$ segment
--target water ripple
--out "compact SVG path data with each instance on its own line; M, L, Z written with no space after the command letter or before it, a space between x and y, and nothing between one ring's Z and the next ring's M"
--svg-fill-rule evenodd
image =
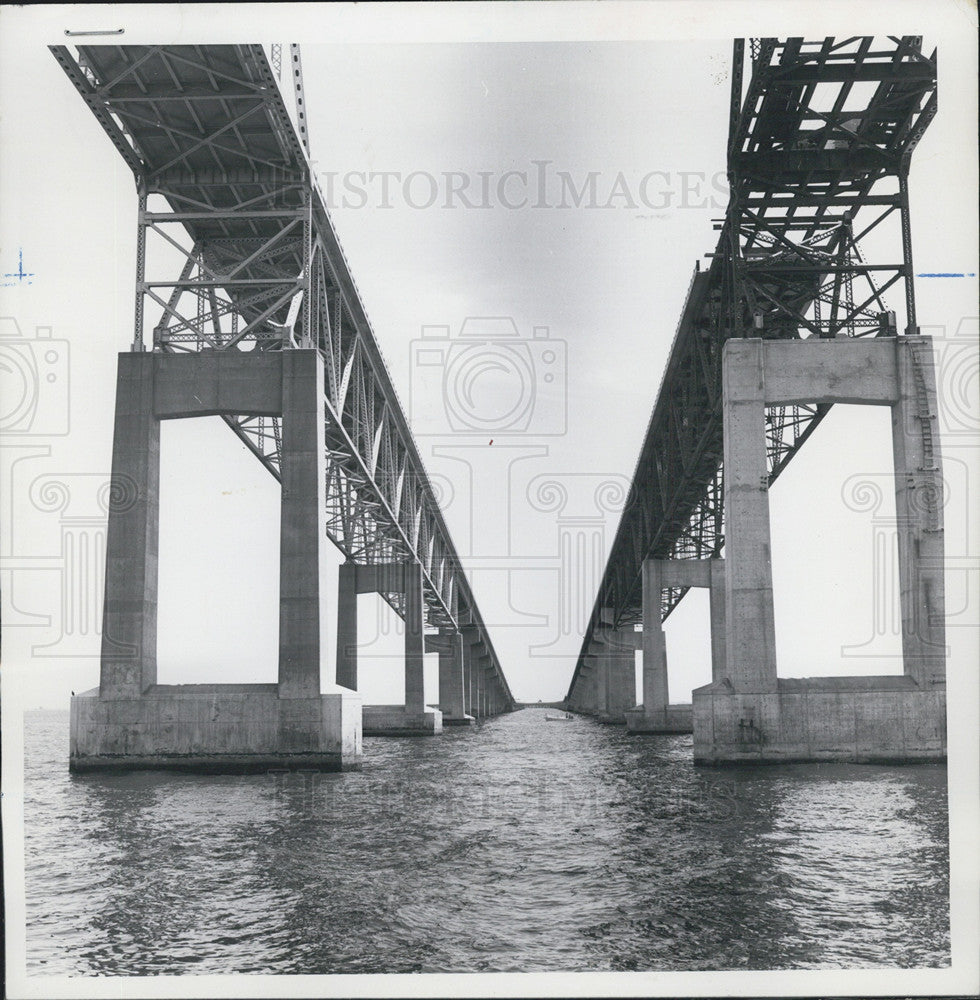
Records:
M27 713L25 785L28 968L33 974L319 973L742 969L948 966L949 946L946 774L944 766L784 765L762 768L694 769L690 737L636 737L582 719L546 726L543 711L530 709L432 739L365 739L366 767L358 774L226 777L146 773L72 778L67 774L67 713Z

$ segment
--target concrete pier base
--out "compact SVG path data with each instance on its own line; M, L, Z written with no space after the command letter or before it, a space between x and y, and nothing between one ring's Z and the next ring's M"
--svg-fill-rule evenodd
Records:
M466 714L462 717L450 717L443 714L442 723L443 727L454 726L470 726L474 725L476 721L474 717Z
M676 704L657 711L647 713L642 705L625 712L626 728L628 733L671 734L684 734L693 732L693 705Z
M443 725L443 713L438 709L426 706L420 711L411 711L403 705L365 705L362 709L362 718L363 734L369 736L431 736L442 732Z
M716 682L694 690L694 760L696 764L797 761L888 762L946 759L946 693L943 687L923 688L910 676L869 676L780 679L775 693L737 693L729 681Z
M206 684L198 685L154 685L139 697L109 700L100 699L98 688L71 697L70 771L164 769L220 773L250 773L282 768L333 771L358 768L361 758L361 705L357 693L338 687L317 697L280 698L275 684Z
M278 352L211 351L191 354L127 353L119 355L113 440L112 485L106 540L106 570L99 688L71 698L70 770L167 768L235 772L288 768L336 770L358 766L361 752L360 695L344 686L320 684L326 655L325 556L326 456L323 364L316 350ZM158 543L160 492L160 424L162 420L240 413L282 417L281 472L278 684L157 684Z
M636 697L635 670L635 651L642 641L642 635L630 628L601 627L594 632L590 650L595 662L596 680L596 718L601 724L624 725L626 713L635 705Z
M664 589L670 587L703 587L709 589L712 677L716 679L723 675L725 662L725 589L724 560L719 558L666 560L647 558L642 565L642 604L643 626L641 645L643 666L642 681L643 702L625 713L626 728L628 733L685 734L693 731L693 708L691 704L669 704L666 639L662 624L662 597Z
M776 340L732 339L725 344L723 362L726 644L723 676L694 691L694 760L700 764L800 761L892 762L946 759L946 721L943 491L933 351L929 338L909 335L901 338ZM766 407L805 403L877 405L891 407L899 581L904 676L778 678L776 661L771 555Z

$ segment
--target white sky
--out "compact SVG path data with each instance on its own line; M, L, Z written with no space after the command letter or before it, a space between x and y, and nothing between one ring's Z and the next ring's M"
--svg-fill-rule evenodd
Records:
M310 29L302 50L313 159L324 191L333 185L332 214L404 408L427 415L416 439L428 470L445 494L444 512L516 698L557 699L565 694L618 512L595 506L598 486L629 482L695 261L716 246L712 220L722 215L731 40L720 25L692 40L362 44L327 42L338 30ZM64 38L35 19L29 42L4 50L3 271L16 271L18 250L32 278L3 289L3 314L15 317L25 338L41 325L70 344L70 435L8 435L3 452L4 497L15 523L4 520L6 664L29 705L65 706L68 694L97 684L98 637L93 630L58 641L79 598L97 604L98 586L67 583L60 551L67 519L99 513L83 492L109 469L115 356L131 342L136 199L129 171L44 45ZM160 681L273 681L276 672L278 487L217 418L164 424L161 534ZM771 492L778 659L781 676L901 672L898 635L891 616L876 626L873 608L893 591L874 564L873 547L889 516L890 437L887 411L840 407L824 423ZM538 326L564 345L567 381L535 384L539 409L525 434L459 435L441 426L441 382L413 365L413 345L425 325L448 326L454 339L466 317L511 316L524 342ZM924 44L940 46L940 110L913 158L912 193L916 271L977 271L971 197L976 170L960 145L975 96L964 83L973 53L968 40L945 23ZM667 624L672 699L709 680L706 594L691 591ZM381 635L361 660L365 701L397 701L402 691L396 626L365 596L361 599L362 636ZM947 516L947 552L966 568L977 562L965 532L976 435L944 442L952 490ZM920 323L955 328L974 309L976 279L919 279ZM963 626L976 623L977 573L954 573L947 586L954 662L974 655ZM885 488L878 514L848 509L841 492L852 475L874 476ZM489 176L492 208L445 207L448 170L466 175L471 200ZM64 479L74 499L64 512L37 509L29 489L43 475ZM563 170L578 189L594 172L599 207L559 207ZM563 561L559 539L600 537L602 558ZM569 498L561 511L530 503L548 480L560 483ZM385 208L378 178L363 199L350 192L370 172L396 171ZM527 174L507 180L504 197L530 205L503 208L497 187L508 170ZM966 379L967 407L974 431L976 380ZM436 701L435 658L429 656L427 698ZM31 101L16 101L11 88L32 80ZM536 179L543 168L549 178L544 208ZM424 205L432 176L438 188L436 204ZM878 259L895 259L900 251L893 239ZM562 599L581 610L562 623Z

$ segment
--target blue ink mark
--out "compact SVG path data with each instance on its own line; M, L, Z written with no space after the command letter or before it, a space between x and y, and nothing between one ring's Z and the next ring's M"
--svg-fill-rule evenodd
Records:
M20 247L19 252L18 272L4 273L3 278L14 278L18 280L11 282L4 282L2 287L12 287L18 284L23 284L26 279L31 279L36 275L31 272L25 272L23 266L23 251ZM32 280L26 280L27 285L33 284Z
M915 277L926 278L949 278L976 277L976 272L962 273L938 272L940 273L918 273Z

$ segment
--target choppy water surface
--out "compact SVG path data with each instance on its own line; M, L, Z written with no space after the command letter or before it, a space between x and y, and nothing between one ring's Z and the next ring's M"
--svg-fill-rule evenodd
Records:
M784 765L764 768L694 769L689 737L634 737L586 719L545 724L543 710L529 709L435 738L366 739L364 770L341 775L220 777L148 772L125 775L70 777L67 770L68 713L28 713L25 761L28 971L37 974L273 973L740 969L948 965L949 953L946 773L944 766Z

